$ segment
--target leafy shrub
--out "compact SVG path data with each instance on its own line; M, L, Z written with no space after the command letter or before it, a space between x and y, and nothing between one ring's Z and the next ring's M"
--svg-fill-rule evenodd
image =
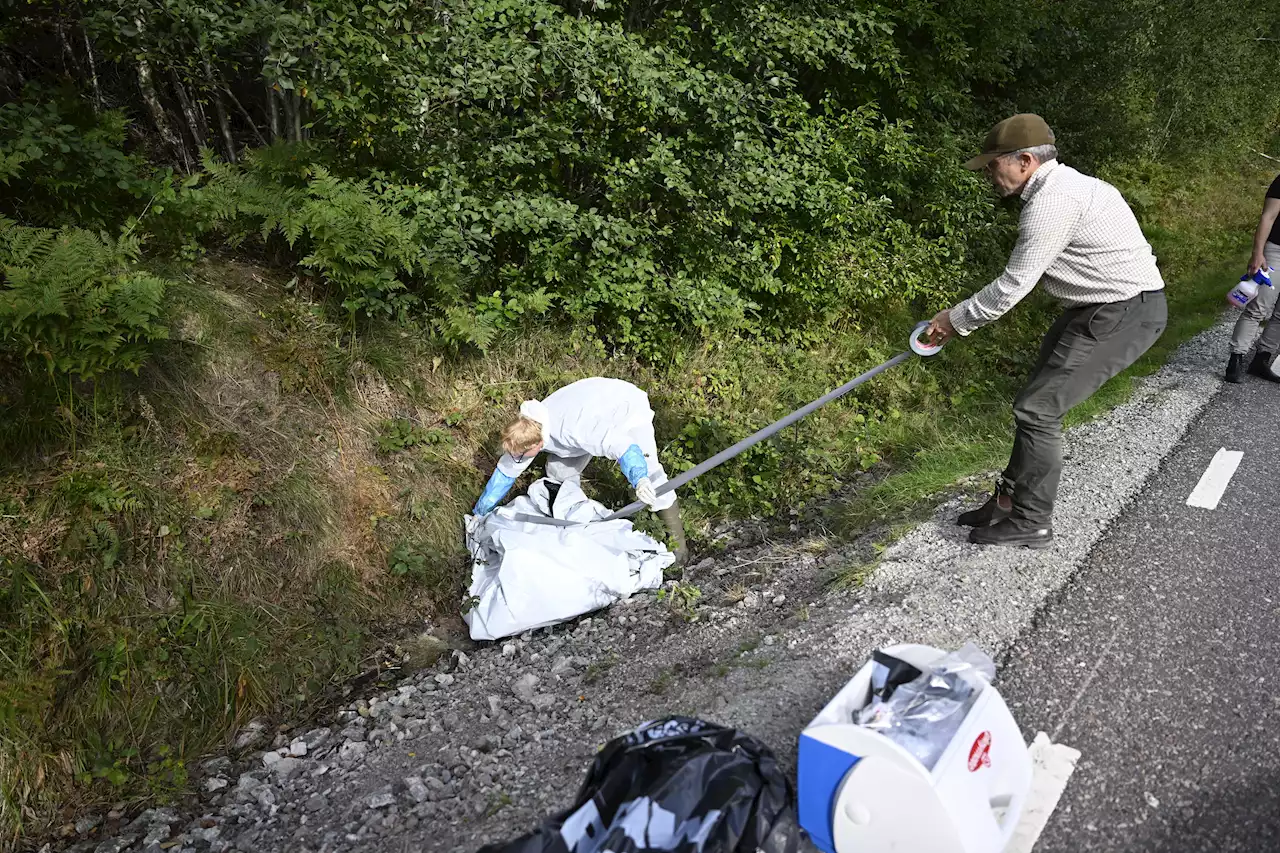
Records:
M425 429L414 424L405 418L386 420L379 425L379 432L375 440L378 448L382 453L391 453L418 445L428 445L447 444L452 441L452 436L446 431L437 428Z
M167 281L137 268L139 241L127 231L117 238L69 227L61 230L25 227L0 217L0 265L5 279L0 284L0 344L28 363L41 363L51 373L90 379L113 370L137 371L146 359L153 343L168 336L160 317Z
M92 228L114 227L129 214L140 212L145 201L170 184L170 169L155 170L143 157L123 151L128 120L122 110L109 110L96 114L73 93L31 85L24 90L22 101L0 105L0 180L8 190L0 199L0 211L26 224L49 226L73 225Z

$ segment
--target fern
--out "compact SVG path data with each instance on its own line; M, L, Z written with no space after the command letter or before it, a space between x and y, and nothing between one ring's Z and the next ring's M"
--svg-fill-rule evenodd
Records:
M5 279L0 285L0 344L25 360L41 362L50 374L68 374L87 380L115 370L137 371L145 361L154 342L168 336L159 319L168 282L138 269L139 243L130 233L117 238L80 229L54 230L19 226L7 219L0 219L0 265Z

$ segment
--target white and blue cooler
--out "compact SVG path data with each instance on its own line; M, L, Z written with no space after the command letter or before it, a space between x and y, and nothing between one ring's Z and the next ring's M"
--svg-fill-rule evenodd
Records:
M828 853L998 853L1008 844L1021 815L1032 783L1032 759L1020 731L1000 694L988 684L981 689L956 733L930 771L911 753L879 732L859 726L854 720L868 698L873 664L869 661L811 722L800 736L798 759L799 821L817 847ZM883 648L884 652L922 669L946 653L924 645L905 644Z

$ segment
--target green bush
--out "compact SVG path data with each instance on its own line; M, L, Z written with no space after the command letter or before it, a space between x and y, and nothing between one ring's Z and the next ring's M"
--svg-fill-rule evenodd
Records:
M25 224L44 226L115 227L129 214L141 211L145 202L169 184L170 169L155 170L143 157L124 152L128 119L122 110L109 110L96 114L72 91L48 89L31 84L24 90L22 100L0 106L0 181L6 188L0 196L0 212Z
M30 364L43 366L50 374L92 379L108 371L125 370L136 372L147 358L152 344L168 335L160 317L167 281L138 268L139 241L127 231L118 238L69 227L61 230L25 227L0 217L0 269L5 277L0 284L0 350Z

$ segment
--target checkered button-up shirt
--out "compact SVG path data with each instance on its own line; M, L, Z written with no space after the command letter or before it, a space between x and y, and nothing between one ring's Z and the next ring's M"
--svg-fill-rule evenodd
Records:
M1160 290L1165 286L1153 253L1126 201L1114 186L1052 160L1040 165L1020 192L1025 204L1020 215L1019 236L1004 272L983 289L951 310L951 322L959 334L966 335L1003 315L1027 295L1042 278L1047 292L1068 306L1125 301L1143 292Z

